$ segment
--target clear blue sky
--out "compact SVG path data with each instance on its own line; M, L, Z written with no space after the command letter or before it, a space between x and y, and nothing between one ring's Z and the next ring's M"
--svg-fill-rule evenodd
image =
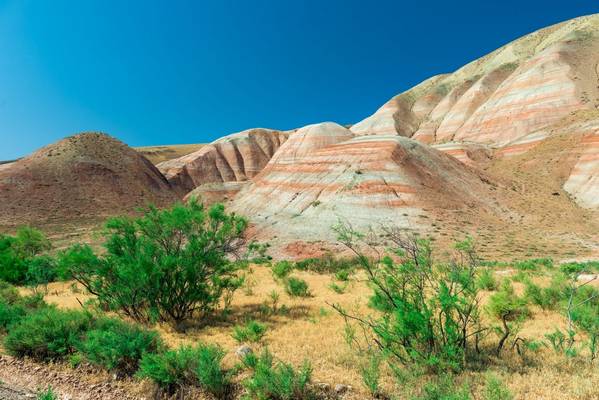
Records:
M159 1L145 0L0 0L0 160L15 158L72 133L91 130L108 132L131 145L147 145L207 142L226 134L252 127L288 129L326 120L352 124L368 115L389 98L432 75L450 71L514 39L539 28L577 16L599 12L597 0L539 1L466 1L236 0Z

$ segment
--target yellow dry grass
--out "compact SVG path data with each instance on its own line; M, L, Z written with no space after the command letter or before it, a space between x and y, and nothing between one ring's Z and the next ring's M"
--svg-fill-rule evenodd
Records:
M182 145L170 145L154 146L136 147L134 149L143 155L154 164L173 159L192 153L198 150L205 145L201 144L186 144Z
M256 352L266 345L278 359L298 365L309 359L314 369L313 381L333 384L341 383L351 385L353 391L343 398L353 400L369 398L361 382L360 365L364 360L359 357L347 346L343 337L344 321L328 304L336 303L363 315L370 312L366 304L370 291L364 282L353 282L344 294L337 294L329 288L332 276L303 272L294 273L309 283L312 296L308 298L294 299L287 296L282 288L272 277L269 268L265 266L253 266L248 280L254 283L237 292L233 301L231 314L224 318L219 318L203 326L189 326L184 333L162 325L156 327L169 345L175 346L200 342L217 343L227 351L226 364L231 366L238 362L234 353L239 344L230 336L234 326L252 318L264 323L269 327L261 345L250 345ZM506 351L501 359L493 359L488 367L480 371L467 371L458 378L458 384L467 383L477 399L481 398L486 375L490 371L504 381L517 399L572 400L599 400L599 367L582 360L569 360L562 356L555 355L550 349L544 349L534 354L528 354L529 362L525 362L514 352ZM521 337L541 339L557 327L564 328L564 318L557 313L533 309L533 317L525 323L521 332ZM54 283L49 285L47 301L60 307L75 308L89 297L79 291L73 292L72 283ZM414 388L421 386L426 378L420 378L404 386L397 386L389 371L384 371L383 386L387 392L406 399L414 393ZM279 307L284 305L289 309L289 313L267 316L259 311L261 306L270 303L269 294L274 290L280 294ZM522 291L521 284L515 284L517 293ZM488 340L496 343L495 337L491 335ZM547 278L539 278L541 282L547 282ZM490 293L482 293L484 300ZM498 278L507 275L498 273Z

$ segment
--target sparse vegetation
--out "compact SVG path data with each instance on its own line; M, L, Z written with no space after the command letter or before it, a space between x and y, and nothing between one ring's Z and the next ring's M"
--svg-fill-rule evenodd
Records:
M306 400L312 398L309 384L311 380L312 369L309 363L305 362L303 366L297 371L292 365L282 362L275 362L274 357L266 348L260 355L249 354L243 361L244 365L251 371L251 376L243 381L243 385L246 389L250 399L263 400Z
M235 326L232 335L235 340L240 343L249 342L258 342L262 339L265 334L267 330L267 326L254 320L249 320L245 325L241 326Z

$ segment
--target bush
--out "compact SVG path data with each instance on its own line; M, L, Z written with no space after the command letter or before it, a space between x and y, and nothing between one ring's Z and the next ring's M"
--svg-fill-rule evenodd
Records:
M27 283L29 279L34 280L30 283L35 284L35 280L47 277L53 279L55 275L53 263L49 257L41 255L48 251L51 247L50 243L41 231L30 227L20 227L15 236L0 235L0 279L15 284L22 284Z
M498 283L493 273L490 269L483 269L479 275L476 282L478 289L482 290L493 291L497 289Z
M243 385L246 389L250 398L260 400L302 400L311 398L311 394L309 386L312 370L310 364L305 362L298 372L289 364L280 362L275 364L272 354L266 349L258 356L251 354L246 357L243 362L251 371L251 376L243 381Z
M272 268L272 274L274 278L278 280L282 280L284 279L293 271L294 267L293 263L289 261L283 260L285 261L280 261L273 265Z
M25 310L23 307L16 305L11 305L4 301L5 300L0 300L0 332L7 332L8 328L21 320L25 315Z
M448 375L440 377L437 381L428 382L424 387L421 395L417 397L413 398L413 400L470 400L472 399L467 386L457 387L453 379Z
M243 234L247 226L247 220L233 214L226 214L223 206L218 204L206 209L194 199L184 205L178 204L167 210L160 210L151 206L141 218L122 217L110 219L106 225L106 254L98 258L88 246L77 246L61 255L60 264L91 293L95 295L99 304L110 310L119 311L139 322L160 321L179 323L197 314L203 318L215 309L223 297L231 299L229 295L243 284L243 280L237 272L245 265L230 260L244 244Z
M484 400L512 400L513 396L509 390L496 376L492 375L488 375L486 378L486 382L483 397Z
M559 277L553 277L551 284L547 287L541 287L535 284L528 279L524 280L525 288L525 296L529 301L545 310L557 308L558 304L566 298L567 294L567 290L563 278Z
M379 254L371 241L361 240L361 235L347 226L336 227L341 241L358 255L373 292L369 305L383 314L379 317L362 318L351 315L337 305L333 307L348 320L357 321L373 338L368 345L381 350L384 354L389 355L388 361L394 369L400 368L398 364L421 367L432 372L448 369L459 370L463 368L469 345L477 349L478 335L481 331L478 304L478 291L476 283L478 260L469 240L457 244L455 259L448 263L434 263L430 242L397 230L389 229L386 237L395 247L392 254L378 259L370 259L364 254ZM359 346L355 335L350 336L349 342Z
M58 400L59 398L57 394L54 391L50 385L46 390L39 391L36 396L36 400Z
M351 271L356 268L359 264L358 260L354 258L337 258L331 253L326 253L324 256L316 258L310 258L299 261L295 264L298 270L310 271L322 274L327 273L336 273L340 271Z
M228 376L221 365L224 353L218 346L200 344L196 347L185 346L158 354L146 353L141 360L137 376L143 378L149 378L170 393L174 393L177 387L188 385L197 385L217 396L221 396L229 390L231 384Z
M370 356L367 361L365 365L361 367L360 371L363 383L371 395L371 396L375 398L379 395L380 391L380 365L382 360L380 356L375 354Z
M519 329L521 322L529 316L526 299L515 294L512 285L508 280L504 280L499 291L491 296L487 305L487 310L492 317L498 320L502 324L496 327L500 337L496 350L497 355L499 355L505 344L508 339L515 336Z
M299 278L294 277L290 277L285 280L285 290L287 294L293 297L308 297L311 295L309 289L308 283L304 280Z
M17 324L12 326L4 342L5 349L11 354L20 357L27 356L37 360L48 360L61 359L74 352L78 343L84 334L91 326L91 316L87 313L79 311L62 311L46 306L22 318Z
M247 342L259 342L265 334L267 329L266 325L260 323L254 320L250 320L243 326L235 326L234 330L232 335L235 340L240 343Z
M93 329L88 331L81 343L77 347L80 353L85 356L87 360L94 364L99 365L109 370L114 370L131 376L138 368L140 360L145 353L157 353L162 347L162 341L157 333L113 318L103 318L95 323Z

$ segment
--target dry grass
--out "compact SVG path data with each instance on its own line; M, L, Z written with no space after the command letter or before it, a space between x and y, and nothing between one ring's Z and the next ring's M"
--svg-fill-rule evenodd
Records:
M201 144L186 144L184 145L172 145L154 146L136 147L134 149L143 155L154 164L180 157L195 152L205 145Z
M231 314L224 318L215 319L205 326L191 325L184 333L178 332L168 326L156 326L169 345L192 344L199 341L217 343L227 350L226 364L232 367L237 361L234 352L238 345L231 336L233 326L252 318L268 325L268 330L261 344L252 346L257 352L261 346L266 346L280 359L299 366L305 359L311 360L314 370L314 381L332 384L342 383L351 385L353 389L345 398L354 400L368 398L367 393L362 385L359 367L361 360L346 344L343 337L344 320L327 305L334 302L363 314L370 312L366 305L370 290L363 282L354 282L344 294L337 294L328 287L332 280L332 276L301 272L296 274L309 283L312 297L299 299L289 298L279 284L272 279L268 266L253 266L250 278L256 284L250 290L244 289L237 292L233 301ZM529 360L525 361L513 352L506 351L501 359L493 359L482 371L467 371L459 377L458 381L467 382L475 396L479 400L486 374L490 371L504 381L517 399L572 400L595 400L599 398L599 368L581 360L569 360L554 354L550 349L544 349L528 356ZM563 317L556 313L533 308L533 317L525 323L521 333L522 337L542 339L545 334L565 325ZM76 308L89 297L80 292L73 292L72 283L51 283L47 301L61 307ZM420 386L425 378L421 378L403 387L397 387L388 370L384 372L383 387L390 393L403 394L398 398L408 398L413 388ZM270 316L260 312L261 305L270 302L268 294L274 290L280 294L279 306L285 305L290 311ZM522 285L515 283L516 292L522 292ZM540 277L539 282L547 282L548 277ZM483 298L487 298L490 293L482 293Z

